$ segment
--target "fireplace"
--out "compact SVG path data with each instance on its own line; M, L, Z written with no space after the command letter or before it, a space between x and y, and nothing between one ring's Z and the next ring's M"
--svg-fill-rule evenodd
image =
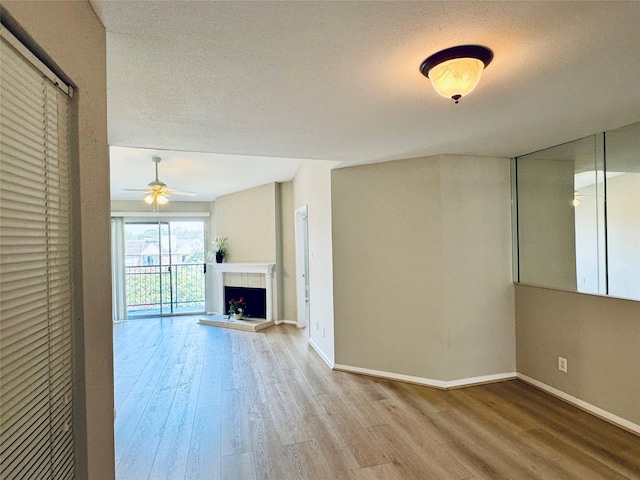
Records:
M213 268L216 273L217 293L217 311L221 314L228 314L228 300L233 297L243 296L247 300L248 312L253 318L264 318L268 320L273 320L278 324L277 287L277 282L274 278L275 272L275 264L265 263L213 263ZM247 290L262 290L262 296L257 300L250 299L251 293L241 295L234 292L231 297L227 296L227 288L239 288ZM260 311L255 310L260 306Z
M244 298L246 306L244 313L245 317L266 319L266 289L262 288L241 287L229 286L224 286L224 303L226 307L224 313L228 315L228 310L229 300L234 299Z

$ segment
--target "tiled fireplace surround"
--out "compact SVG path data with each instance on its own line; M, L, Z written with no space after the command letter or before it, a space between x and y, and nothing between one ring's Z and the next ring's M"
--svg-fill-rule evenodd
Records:
M213 267L216 274L217 292L217 310L220 314L226 312L224 301L224 286L234 287L263 288L266 290L266 319L277 321L274 314L277 310L275 303L274 292L274 286L275 264L265 263L214 263Z

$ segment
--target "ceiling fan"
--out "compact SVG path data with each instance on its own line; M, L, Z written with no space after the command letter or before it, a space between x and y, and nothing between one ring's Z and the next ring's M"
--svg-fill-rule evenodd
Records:
M171 195L196 196L196 193L179 191L168 187L165 183L159 180L158 175L158 164L162 161L160 157L155 156L151 158L155 165L155 179L148 183L148 189L124 189L128 191L139 192L144 192L146 195L143 200L150 205L154 205L154 207L167 204L169 200L168 196Z

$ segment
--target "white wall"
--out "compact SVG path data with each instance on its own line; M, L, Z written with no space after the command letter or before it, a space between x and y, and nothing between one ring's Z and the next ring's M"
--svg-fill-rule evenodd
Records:
M585 293L605 293L605 279L604 236L604 217L602 213L604 202L603 193L597 196L598 190L604 187L593 184L576 190L580 196L578 204L574 206L575 218L575 246L576 268L576 283L577 291ZM542 267L544 262L539 262Z
M510 176L508 159L438 156L338 169L332 171L333 253L336 343L336 364L440 381L448 381L515 372L515 325L511 269Z
M607 238L609 271L609 295L640 300L640 173L626 173L607 180Z
M334 322L333 299L333 258L331 231L331 170L339 162L306 160L301 166L294 179L293 186L293 206L294 210L304 205L308 206L309 275L310 293L310 316L308 330L310 340L318 351L330 363L334 363Z

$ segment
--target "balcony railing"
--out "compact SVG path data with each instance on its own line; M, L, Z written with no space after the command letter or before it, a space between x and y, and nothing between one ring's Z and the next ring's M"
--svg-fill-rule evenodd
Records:
M167 314L194 312L201 312L205 310L205 297L204 264L188 264L140 266L125 266L125 283L127 302L127 312L129 316Z

